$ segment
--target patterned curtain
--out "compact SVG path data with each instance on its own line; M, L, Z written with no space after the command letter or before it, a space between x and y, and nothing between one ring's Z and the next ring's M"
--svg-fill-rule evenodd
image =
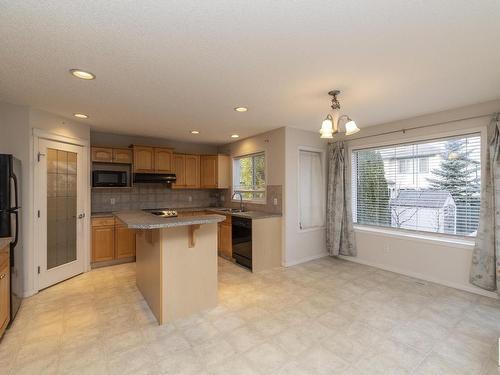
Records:
M346 256L357 256L352 219L350 191L346 184L346 173L345 152L343 142L336 142L328 146L328 173L327 196L326 240L327 250L331 256L345 255Z
M489 125L487 138L488 146L486 158L486 173L482 180L480 219L478 231L472 257L472 261L470 275L470 282L475 285L486 290L495 291L500 294L500 124L498 115L496 115Z

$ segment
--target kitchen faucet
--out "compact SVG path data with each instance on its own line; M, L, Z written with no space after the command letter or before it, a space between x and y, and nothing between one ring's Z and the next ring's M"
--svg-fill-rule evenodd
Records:
M233 194L231 199L233 200L236 195L239 195L240 201L240 211L242 212L244 211L243 202L242 194L239 192L235 191Z

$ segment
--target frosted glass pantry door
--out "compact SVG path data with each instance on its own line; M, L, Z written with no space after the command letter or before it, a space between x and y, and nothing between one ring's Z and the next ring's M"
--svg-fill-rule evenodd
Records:
M40 214L39 223L39 237L40 289L44 288L83 272L82 240L83 230L83 204L82 196L84 189L82 174L82 147L43 139L39 141L39 170L38 177Z

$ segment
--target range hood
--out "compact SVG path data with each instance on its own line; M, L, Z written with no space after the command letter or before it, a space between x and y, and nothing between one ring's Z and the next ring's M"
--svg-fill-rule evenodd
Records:
M143 173L134 173L133 178L134 183L164 183L168 184L175 183L176 181L176 175L172 173L161 174Z

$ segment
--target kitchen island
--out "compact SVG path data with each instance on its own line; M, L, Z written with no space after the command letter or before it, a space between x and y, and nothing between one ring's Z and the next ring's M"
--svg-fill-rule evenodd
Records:
M217 306L217 223L224 220L224 216L216 214L181 217L160 217L144 211L127 211L115 213L115 217L129 228L137 230L136 241L136 283L160 325Z

